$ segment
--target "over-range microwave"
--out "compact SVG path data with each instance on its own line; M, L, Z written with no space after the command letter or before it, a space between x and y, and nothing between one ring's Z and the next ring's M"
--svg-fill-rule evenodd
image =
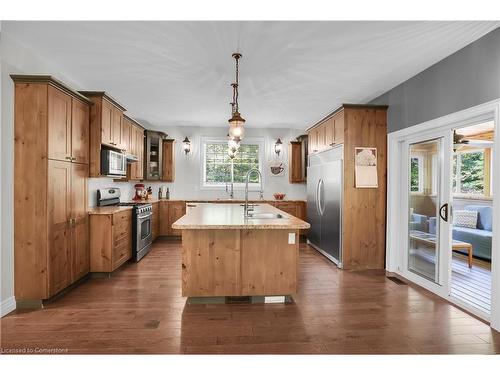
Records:
M101 174L104 176L116 176L121 177L126 176L127 170L127 155L112 150L106 149L101 149Z

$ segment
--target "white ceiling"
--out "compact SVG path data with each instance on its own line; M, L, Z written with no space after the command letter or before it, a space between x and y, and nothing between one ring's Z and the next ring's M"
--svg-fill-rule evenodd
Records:
M60 72L78 82L87 90L105 90L127 108L131 116L157 127L180 126L226 126L230 114L231 84L234 76L234 61L230 55L238 49L243 55L240 65L240 110L249 127L264 127L305 128L343 103L365 103L498 27L499 22L302 22L271 22L259 21L237 22L128 22L4 22L1 29L59 68Z

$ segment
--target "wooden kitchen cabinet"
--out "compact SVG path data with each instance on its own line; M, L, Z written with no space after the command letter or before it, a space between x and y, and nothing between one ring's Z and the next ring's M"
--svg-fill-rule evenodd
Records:
M175 140L171 139L166 139L162 141L162 181L167 182L174 182L175 178Z
M72 282L76 281L87 274L89 272L90 262L89 237L89 222L87 206L88 206L87 187L87 179L89 172L89 168L87 164L80 164L72 163L71 196L71 209L70 236L71 281Z
M343 153L341 197L340 208L342 215L341 229L342 247L342 269L384 269L385 265L386 207L387 192L386 187L387 165L387 106L369 105L344 104L318 123L308 129L308 134L315 134L317 130L326 124L331 127L333 122L333 138L329 139L326 149L343 145L338 151ZM369 147L377 150L377 168L378 186L374 188L357 188L355 178L355 156L357 147ZM332 137L331 128L327 133Z
M112 272L132 257L132 209L126 209L112 214L90 214L90 272Z
M182 234L180 230L176 230L172 228L172 224L180 218L186 213L186 201L178 201L162 200L158 203L160 203L159 218L159 235L164 236L181 236Z
M50 298L87 273L82 262L75 259L88 257L87 222L83 219L86 215L88 167L86 163L85 151L88 147L88 117L90 101L82 95L50 76L11 75L15 84L14 109L14 263L15 293L16 300L21 306L24 301L38 301Z
M101 147L103 146L121 151L123 151L129 142L128 140L124 140L123 127L123 113L126 109L104 91L80 91L80 93L89 99L92 103L90 114L90 153L89 157L90 173L90 177L101 177L100 171Z
M50 182L48 185L48 249L48 272L49 276L48 285L49 295L54 295L69 285L71 281L70 237L71 213L71 181L72 167L71 163L57 160L49 160L48 165L48 179Z
M289 201L276 201L274 204L275 207L295 217L298 217L297 212L297 205L295 202Z
M174 202L170 202L169 205L169 219L170 235L175 236L181 236L183 231L175 229L172 228L172 224L183 216L186 212L186 206L185 202L181 201L178 201Z
M71 153L72 161L77 163L88 164L89 162L89 134L90 130L89 126L90 122L90 109L88 104L72 97L71 126Z
M340 144L344 144L344 110L342 109L335 112L319 123L308 129L309 143L309 152L314 153L323 151Z
M158 202L153 202L152 205L152 217L151 222L152 230L151 228L152 237L152 241L155 241L159 234L159 219L160 215L159 208L160 203Z
M334 121L334 143L337 144L343 144L344 142L344 111L340 111L335 115L333 119Z
M51 125L48 129L48 157L51 159L65 161L71 160L72 153L71 150L71 113L72 109L71 96L64 92L52 86L48 86L48 121Z
M70 161L81 163L88 164L89 160L89 104L80 100L75 98L61 90L52 86L48 86L48 121L50 125L48 128L48 157L53 160Z
M303 145L301 141L291 141L289 148L289 183L302 183L306 182L305 170L306 166L306 157Z
M129 137L129 153L137 157L139 159L135 162L129 163L127 167L127 180L142 180L144 171L144 128L137 122L128 116L124 116L124 123L127 123L130 128Z
M127 153L129 154L133 154L131 148L131 134L132 126L131 122L124 117L123 118L121 126L121 142L122 150Z

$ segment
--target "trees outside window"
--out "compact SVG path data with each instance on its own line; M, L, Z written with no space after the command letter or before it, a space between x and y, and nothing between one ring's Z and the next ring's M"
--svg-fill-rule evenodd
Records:
M484 150L477 150L479 151L456 152L453 159L453 190L455 194L478 195L485 195L485 188L484 184L485 174L485 165Z
M227 141L206 141L203 146L204 155L203 160L204 173L203 182L203 186L223 186L231 182L231 168L233 168L234 180L234 184L244 184L246 180L246 176L249 170L253 168L261 169L261 162L262 146L259 142L254 143L242 144L232 161L228 154L228 148ZM250 179L250 183L258 183L258 175L253 173Z

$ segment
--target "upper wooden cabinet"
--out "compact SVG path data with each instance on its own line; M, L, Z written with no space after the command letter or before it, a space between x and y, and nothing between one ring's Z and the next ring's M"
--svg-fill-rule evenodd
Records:
M302 141L291 141L289 148L289 183L301 183L306 182L305 167L306 169L306 155L305 146Z
M48 158L53 160L70 161L86 164L89 162L88 154L89 152L89 103L74 97L54 86L49 85L47 91L48 112L47 113L49 125L48 132Z
M341 109L328 116L323 120L309 129L308 130L309 153L315 153L323 151L336 145L344 143L344 111L341 107Z
M175 140L171 139L163 139L162 150L162 181L169 182L174 182L175 178Z
M14 112L14 258L15 297L17 301L28 300L43 300L51 297L88 272L86 261L88 257L88 226L86 217L88 168L89 100L50 76L11 75L15 83Z
M48 156L50 159L66 161L71 160L71 139L71 121L72 101L71 96L60 90L52 86L48 86L48 121L51 125L48 129Z
M77 163L88 164L89 162L89 135L90 131L89 122L90 109L88 104L72 97L72 118L71 123L72 145L71 150L72 161Z
M128 132L128 153L132 154L138 158L138 161L128 164L127 171L127 180L143 180L144 162L144 128L137 122L131 118L125 115L123 120L124 132Z
M126 109L115 100L104 92L100 91L80 91L81 94L89 98L93 103L90 113L90 177L100 177L100 153L102 145L122 151L126 152L129 141L124 139L127 137L127 131L123 132L123 113Z

